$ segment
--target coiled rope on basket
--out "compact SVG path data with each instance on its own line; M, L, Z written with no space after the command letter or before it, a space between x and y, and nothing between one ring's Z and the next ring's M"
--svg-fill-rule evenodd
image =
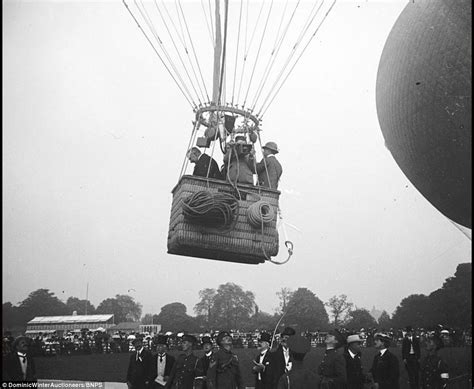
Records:
M258 228L263 224L269 223L275 218L275 213L273 209L269 203L265 201L261 200L250 205L247 211L247 218L249 222L253 227Z
M183 200L183 214L188 219L209 227L220 228L229 228L235 219L239 208L238 200L232 195L225 193L212 193L208 191L198 191Z

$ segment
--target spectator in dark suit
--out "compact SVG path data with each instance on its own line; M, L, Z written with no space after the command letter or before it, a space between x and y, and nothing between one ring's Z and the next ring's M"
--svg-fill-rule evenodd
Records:
M132 341L136 351L132 353L129 363L126 380L129 389L146 389L151 379L152 355L150 351L143 348L143 339L139 336Z
M266 332L262 332L259 339L259 345L258 349L259 353L253 361L254 365L252 368L252 371L255 375L255 389L272 389L271 374L271 354L269 349L271 342L272 335Z
M325 354L321 363L318 368L318 373L321 379L319 387L322 389L345 389L347 382L346 362L343 355L342 347L345 343L345 338L339 331L333 330L328 333L325 340L326 346Z
M399 362L396 356L388 350L391 340L389 336L378 332L374 337L374 347L380 351L375 355L370 373L372 373L374 384L374 389L399 389Z
M154 341L156 345L157 349L157 354L153 356L152 364L151 369L151 375L152 389L157 389L165 387L165 383L168 381L170 373L175 362L175 358L171 355L167 353L168 347L168 337L164 335L158 335Z
M194 147L189 149L187 153L187 157L191 163L195 163L193 175L197 176L217 179L221 179L221 175L218 164L213 158L206 154L201 153L198 147Z
M420 349L420 343L418 338L414 334L413 330L411 326L406 326L406 333L402 341L402 358L406 369L408 374L410 389L418 389L419 385L420 357L421 356Z
M287 342L291 336L294 336L296 332L292 327L286 327L280 335L280 343L277 349L273 351L271 356L272 360L271 377L272 387L276 388L278 384L280 378L285 372L289 371L290 367L290 354Z
M256 168L258 176L258 181L261 186L266 187L273 189L277 189L280 178L282 174L282 167L280 163L275 156L279 151L276 142L267 142L262 148L264 158L257 164Z
M201 340L202 345L204 354L199 360L197 366L197 376L195 379L195 385L196 389L207 389L207 374L209 367L213 354L213 347L212 340L210 336L203 336Z
M11 352L3 357L2 370L2 381L25 382L37 382L36 375L36 371L34 361L29 351L31 339L25 336L20 336L13 341Z
M346 340L347 346L344 352L345 362L346 360L347 384L347 389L363 389L364 385L366 381L366 377L363 371L361 363L361 345L363 341L358 334L353 335L349 335Z

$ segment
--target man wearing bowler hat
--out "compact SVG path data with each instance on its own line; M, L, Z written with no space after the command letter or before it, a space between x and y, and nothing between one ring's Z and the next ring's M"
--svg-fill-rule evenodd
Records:
M153 356L152 369L152 389L164 388L166 383L168 380L173 366L175 362L175 358L171 355L167 353L168 347L168 336L159 334L155 337L154 342L156 345L157 350L157 354Z
M366 376L363 372L361 361L361 346L363 341L358 334L354 334L348 336L346 340L347 346L343 354L346 362L347 384L347 389L363 389L364 385L367 381Z
M278 183L280 178L282 174L282 167L280 163L275 156L279 151L276 142L267 142L262 148L263 155L263 159L257 164L258 181L261 186L266 187L273 189L278 189Z
M287 341L296 333L294 329L290 327L286 327L280 335L280 343L276 350L272 352L272 367L271 371L272 379L272 387L276 388L279 380L281 376L291 369L291 363L290 354Z
M143 339L141 335L137 335L135 339L132 342L135 350L130 357L126 381L129 389L146 389L151 379L152 357L152 353L143 347Z
M262 332L259 339L258 345L258 349L259 353L253 361L252 371L255 375L255 389L272 389L271 380L271 354L269 350L272 336L268 333Z
M374 389L399 389L399 362L397 357L392 353L388 349L390 345L391 341L390 337L386 334L382 333L376 333L374 336L374 346L378 351L374 358L371 370L374 383Z
M287 343L290 351L290 357L292 361L292 366L291 370L280 377L277 388L280 389L288 389L292 388L303 389L313 389L317 387L317 382L318 382L316 374L304 367L303 362L305 355L311 350L310 341L305 337L298 335L294 335L289 338Z
M211 359L207 373L207 387L210 389L244 389L243 380L241 374L238 357L232 351L232 338L229 332L225 331L220 331L217 337L217 343L219 346L219 350L214 353Z
M169 379L166 383L165 388L180 389L193 389L194 381L196 375L198 359L193 352L193 346L196 342L197 339L192 335L184 334L182 337L181 345L183 353L179 355L170 373Z
M419 339L415 335L412 327L408 325L405 329L406 333L402 341L402 357L406 370L407 370L410 387L410 389L418 389L419 385L420 355L421 356Z
M212 340L210 336L203 336L201 340L202 348L203 346L204 355L199 359L197 369L197 375L195 378L195 389L207 389L207 373L209 366L213 353L213 345Z
M318 373L321 379L319 384L320 389L341 389L346 388L347 379L346 364L343 354L342 347L345 343L345 337L337 330L333 330L327 333L325 340L326 348L325 354L318 368Z

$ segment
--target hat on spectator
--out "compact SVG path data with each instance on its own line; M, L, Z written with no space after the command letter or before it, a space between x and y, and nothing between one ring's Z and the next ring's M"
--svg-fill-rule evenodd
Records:
M286 335L291 336L295 335L296 333L294 329L290 327L286 327L280 335L281 336L282 336Z
M291 351L298 354L304 354L310 351L311 346L310 342L307 338L300 335L294 335L296 336L291 336L288 340L288 346Z
M262 332L260 335L259 341L261 342L264 341L270 343L271 343L272 335L266 332Z
M231 337L230 333L226 331L220 331L218 335L216 340L217 344L221 345L219 344L222 342L223 338L227 336Z
M201 339L201 344L203 345L207 343L212 345L212 340L210 336L203 336Z
M391 341L391 340L390 336L384 333L377 333L374 335L374 339L380 339L384 344L387 348L390 345Z
M197 342L196 336L195 338L193 335L188 334L184 334L182 337L182 342L187 341L193 344Z
M154 343L157 344L167 345L168 336L160 334L154 338Z
M346 340L347 344L353 343L356 342L362 343L363 341L359 336L358 334L352 334L354 335L349 335Z
M333 329L328 332L329 335L333 335L335 338L337 342L337 347L340 347L344 345L346 340L344 335L338 330L337 329Z

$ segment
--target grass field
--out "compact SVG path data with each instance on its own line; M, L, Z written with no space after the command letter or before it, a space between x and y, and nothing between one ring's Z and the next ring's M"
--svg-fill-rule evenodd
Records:
M126 373L130 354L126 353L118 354L97 354L68 356L36 357L37 374L39 379L51 379L74 380L110 382L125 382ZM472 347L463 347L461 348L447 348L440 350L440 354L450 367L450 376L454 377L466 374L472 374L471 360L472 356ZM252 360L257 352L255 349L234 349L241 362L241 368L246 386L254 386L254 377L251 372ZM311 369L316 369L321 361L324 354L324 348L314 348L305 356L305 364ZM362 362L365 372L369 369L376 351L372 348L363 349ZM408 389L407 375L405 369L401 366L400 389ZM396 354L401 362L401 348L396 348L389 349ZM196 355L201 356L203 351L195 351ZM176 351L172 351L173 356L180 353Z

